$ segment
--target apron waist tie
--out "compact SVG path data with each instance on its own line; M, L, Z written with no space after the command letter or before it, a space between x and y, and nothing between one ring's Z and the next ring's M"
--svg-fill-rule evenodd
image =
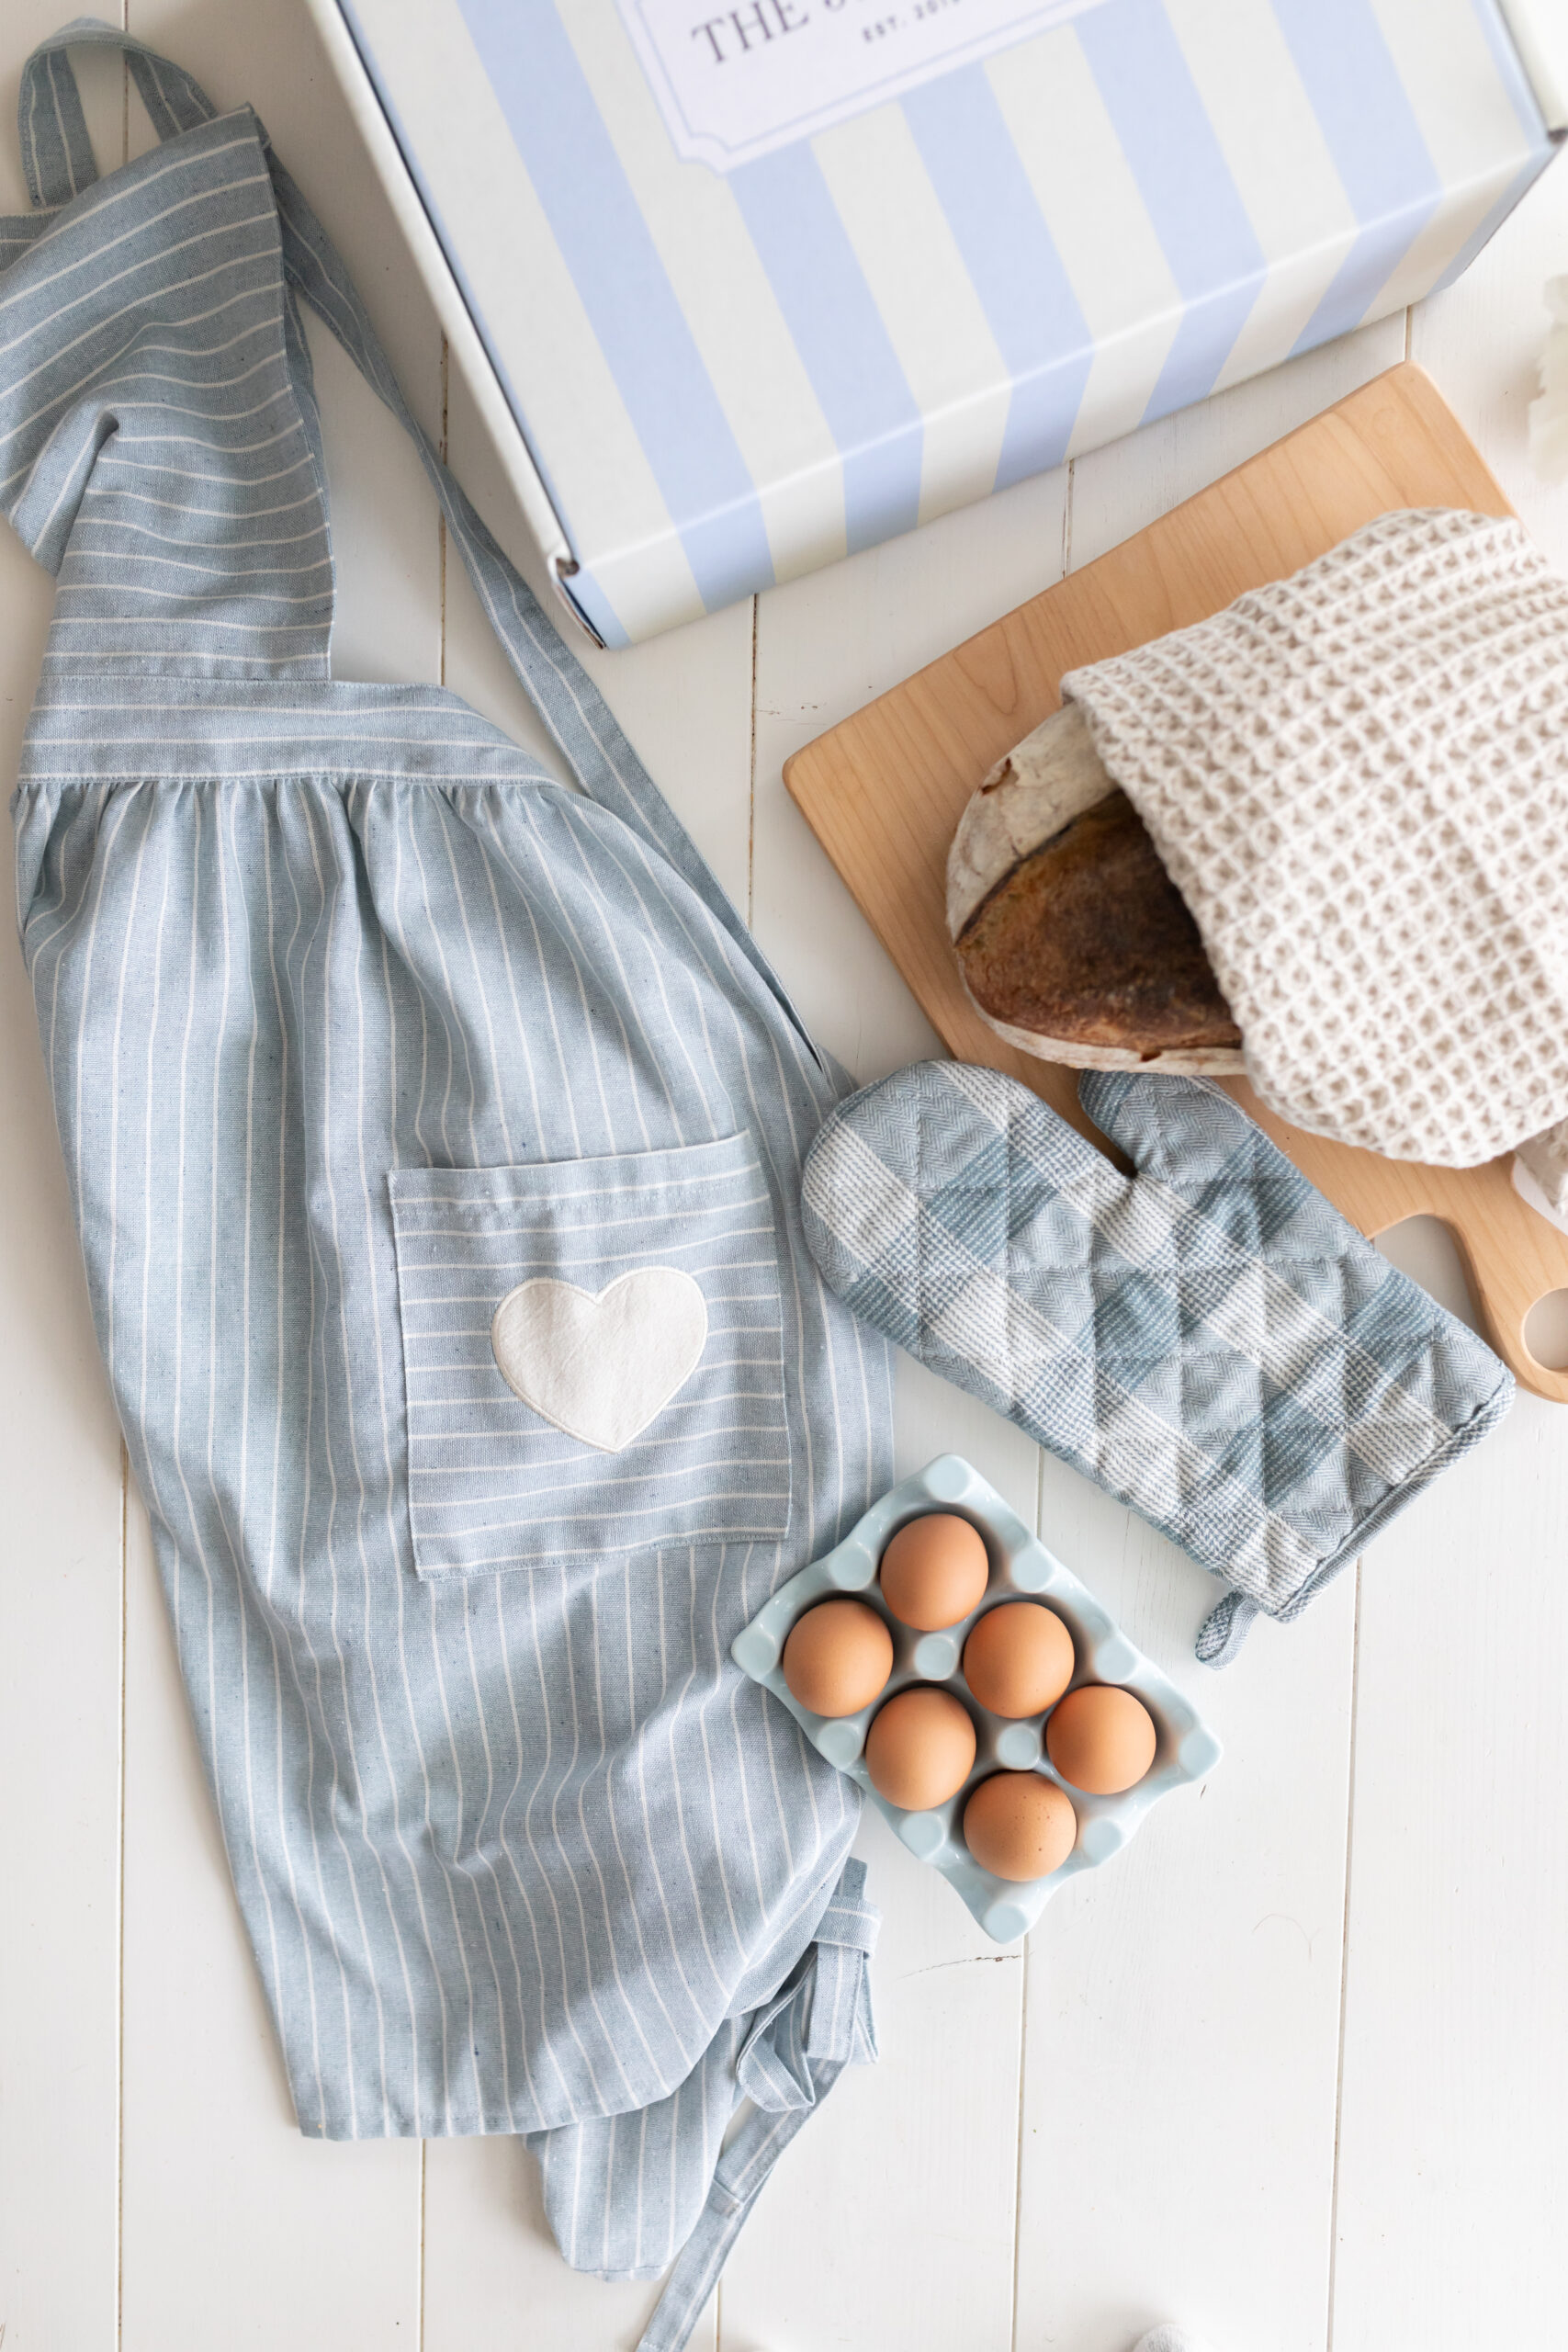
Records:
M737 2072L739 2089L754 2109L721 2154L705 2205L668 2275L663 2293L638 2344L637 2352L682 2352L757 2197L779 2157L849 2064L875 2062L877 2049L867 1967L881 1916L864 1898L865 1864L853 1859L846 1863L807 1951L782 1991L760 2011L739 2055Z

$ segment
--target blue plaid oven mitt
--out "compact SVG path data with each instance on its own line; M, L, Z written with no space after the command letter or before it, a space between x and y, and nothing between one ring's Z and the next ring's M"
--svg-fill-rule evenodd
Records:
M1021 1084L982 1067L927 1062L862 1091L832 1112L804 1164L806 1236L828 1282L852 1308L931 1367L984 1399L1158 1528L1230 1588L1200 1633L1197 1656L1215 1667L1228 1661L1258 1612L1288 1621L1409 1500L1501 1419L1514 1395L1510 1373L1482 1341L1382 1258L1309 1183L1223 1090L1203 1079L1085 1072L1078 1097L1092 1120L1134 1163L1130 1178Z

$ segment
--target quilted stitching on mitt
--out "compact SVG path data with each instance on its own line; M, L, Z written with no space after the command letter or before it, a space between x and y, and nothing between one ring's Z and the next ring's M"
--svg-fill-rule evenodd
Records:
M1062 690L1083 706L1100 760L1134 804L1194 918L1242 1034L1248 1071L1261 1096L1292 1124L1395 1157L1462 1167L1482 1162L1568 1116L1568 590L1517 522L1446 510L1386 514L1289 579L1257 589L1212 618L1065 677Z
M1136 1164L1131 1179L1024 1087L987 1069L937 1063L918 1065L858 1093L831 1113L804 1165L806 1238L828 1281L855 1311L1131 1506L1233 1589L1201 1636L1199 1655L1217 1663L1233 1653L1253 1614L1289 1618L1416 1493L1496 1423L1512 1399L1512 1377L1487 1347L1371 1248L1218 1086L1200 1080L1085 1073L1078 1092L1092 1119Z

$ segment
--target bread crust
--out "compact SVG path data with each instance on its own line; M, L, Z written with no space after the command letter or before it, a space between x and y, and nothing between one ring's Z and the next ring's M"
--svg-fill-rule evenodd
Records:
M949 854L947 919L965 990L982 1019L1010 1045L1037 1057L1076 1067L1224 1075L1243 1069L1239 1034L1219 990L1191 916L1161 866L1148 834L1096 756L1082 712L1069 703L997 764L965 808Z
M1067 703L993 766L965 807L950 848L947 867L946 911L950 938L956 944L972 916L1018 863L1115 788L1096 753L1084 715L1077 704Z

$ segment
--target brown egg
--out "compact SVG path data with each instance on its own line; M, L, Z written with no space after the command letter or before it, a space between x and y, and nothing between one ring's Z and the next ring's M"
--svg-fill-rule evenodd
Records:
M1113 1686L1084 1685L1063 1699L1047 1720L1044 1741L1051 1762L1066 1781L1089 1793L1107 1794L1123 1792L1144 1777L1153 1761L1156 1744L1156 1726L1146 1709L1132 1692Z
M876 1791L891 1803L910 1811L922 1811L942 1804L956 1792L974 1766L976 1747L975 1728L966 1708L947 1690L932 1686L916 1686L901 1691L885 1704L872 1722L864 1750L868 1773Z
M1071 1803L1063 1791L1037 1772L1002 1770L981 1783L967 1799L963 1824L964 1840L974 1859L998 1877L1015 1882L1037 1880L1055 1871L1073 1849L1077 1837L1077 1818Z
M898 1621L923 1633L953 1625L977 1606L986 1590L989 1566L983 1540L970 1522L951 1513L931 1513L907 1522L892 1538L882 1556L879 1579L886 1605Z
M886 1684L893 1666L893 1642L888 1627L879 1613L863 1600L838 1597L817 1605L796 1621L784 1646L782 1668L788 1689L801 1705L818 1715L838 1718L853 1713L870 1703Z
M1047 1608L1032 1600L1000 1604L980 1616L969 1634L963 1653L963 1673L972 1693L982 1705L1001 1717L1016 1719L1039 1713L1055 1703L1071 1680L1076 1660L1072 1638L1062 1620Z

